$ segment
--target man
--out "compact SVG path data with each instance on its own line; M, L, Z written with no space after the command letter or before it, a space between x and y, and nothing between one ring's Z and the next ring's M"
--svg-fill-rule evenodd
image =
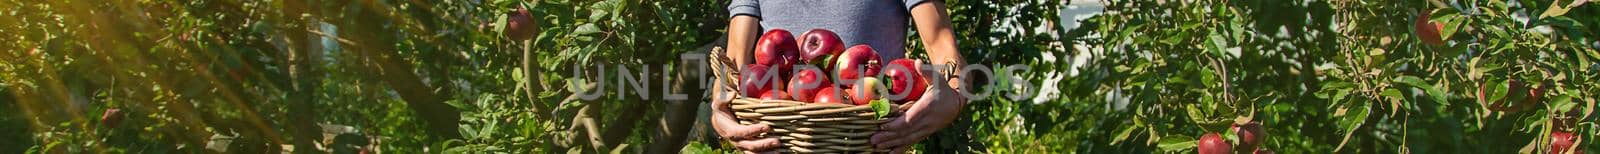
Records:
M904 57L906 28L910 22L914 22L930 59L925 63L953 68L966 65L960 56L944 3L939 0L913 0L895 1L873 0L782 0L776 1L734 0L728 8L732 17L728 29L728 55L741 67L751 63L753 46L760 34L768 29L789 29L796 36L811 29L827 29L836 32L846 45L866 44L877 50L884 62ZM966 100L954 90L961 88L959 75L955 73L957 69L941 69L925 74L927 81L946 81L946 83L930 83L932 90L928 90L915 102L910 103L901 116L891 117L870 140L874 148L891 150L895 153L902 153L911 145L947 126L957 117ZM767 125L742 125L737 122L728 103L737 93L732 91L714 90L712 102L712 125L719 135L747 153L773 152L781 144L776 136L759 137L772 129Z

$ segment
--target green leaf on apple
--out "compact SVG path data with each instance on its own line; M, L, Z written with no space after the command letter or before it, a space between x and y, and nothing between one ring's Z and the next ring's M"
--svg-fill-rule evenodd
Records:
M1444 24L1444 28L1440 30L1442 40L1448 40L1460 29L1465 26L1467 22L1470 22L1468 18L1460 14L1459 10L1453 9L1439 9L1431 12L1431 16L1430 21Z
M885 117L892 113L893 109L890 105L889 101L886 99L879 99L871 101L868 105L872 108L875 113L875 117L880 119Z
M496 17L496 21L494 23L494 32L498 34L503 34L507 26L507 18L508 18L506 14L501 14Z

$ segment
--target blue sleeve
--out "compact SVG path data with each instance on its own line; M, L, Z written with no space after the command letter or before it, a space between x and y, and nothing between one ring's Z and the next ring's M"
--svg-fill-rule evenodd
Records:
M909 12L918 5L923 4L926 2L930 2L930 0L903 0L903 3L906 11Z
M731 18L736 16L745 15L756 17L761 17L759 3L757 0L733 0L728 6L728 10Z

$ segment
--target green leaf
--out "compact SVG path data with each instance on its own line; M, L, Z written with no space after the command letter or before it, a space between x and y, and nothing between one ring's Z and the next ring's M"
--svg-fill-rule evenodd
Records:
M708 154L717 153L717 152L707 145L699 142L694 142L692 141L686 145L681 149L680 148L680 153L689 154Z
M1205 50L1210 54L1216 57L1222 58L1223 57L1228 57L1228 55L1223 53L1227 50L1223 47L1226 47L1228 42L1225 37L1213 30L1208 36L1205 44Z
M1509 90L1509 83L1502 80L1498 80L1493 82L1487 83L1493 85L1492 87L1484 87L1488 89L1479 89L1482 90L1487 90L1487 98L1480 98L1480 101L1488 101L1479 103L1486 104L1490 104L1497 101L1504 100ZM1478 96L1481 97L1486 97L1484 96Z
M494 24L494 31L498 34L504 34L504 32L507 26L507 18L508 18L506 14L501 14L496 17L496 20Z
M1540 21L1548 24L1552 26L1559 27L1580 28L1585 26L1582 21L1568 17L1564 16L1554 17L1545 19ZM1570 36L1580 37L1584 35L1581 31L1580 33L1569 33Z
M1455 33L1469 22L1471 22L1467 18L1460 14L1459 10L1453 9L1439 9L1439 10L1432 12L1430 20L1437 23L1441 23L1445 24L1444 29L1439 30L1442 36L1440 38L1444 40L1449 40Z
M1435 101L1433 102L1439 103L1442 105L1447 105L1447 99L1449 94L1445 92L1438 87L1432 85L1420 78L1415 76L1406 75L1398 78L1394 81L1402 84L1411 86L1416 88L1423 89L1427 95Z
M1363 125L1370 111L1364 106L1356 106L1356 108L1346 110L1346 113L1341 117L1340 126L1344 127L1344 132L1345 134L1340 144L1336 150L1341 149L1347 144L1356 132L1355 131L1362 125Z
M576 78L571 78L567 79L567 91L569 91L575 93L582 93L589 92L586 90L593 90L591 89L583 89L579 86L582 86L589 83L588 79L582 78L578 78L574 77ZM584 90L585 91L580 91L580 90Z
M608 1L603 1L593 4L588 8L592 11L588 18L592 22L596 22L604 20L608 17L610 17L610 14L613 8L617 7L617 1L613 0L606 0Z
M1555 111L1560 111L1557 113L1565 113L1578 108L1576 108L1579 104L1572 101L1573 98L1567 95L1557 95L1552 99L1548 99L1551 101L1548 101L1551 105Z
M1385 89L1384 91L1380 93L1380 96L1384 96L1390 99L1400 100L1404 98L1400 91L1396 89Z
M492 120L489 120L488 124L482 127L484 128L480 129L479 128L479 132L477 134L477 135L483 137L493 137L493 133L497 132L498 125L498 121L494 120L490 119Z
M573 33L575 35L585 35L598 33L600 32L600 28L596 25L592 23L584 23L576 28Z
M479 133L478 129L475 127L460 127L460 130L457 132L461 134L463 138L468 139L473 139L478 137L478 133Z
M1193 148L1197 147L1197 140L1192 137L1181 135L1171 135L1162 137L1158 143L1158 148L1164 151L1168 151L1168 152L1184 150Z
M890 108L890 102L886 99L880 99L876 100L873 100L869 105L871 106L875 113L876 118L880 119L885 117L894 111L893 110L891 106Z
M1205 121L1206 116L1205 115L1200 109L1193 104L1188 104L1190 105L1185 105L1185 110L1187 114L1191 121Z
M1390 106L1391 115L1395 114L1400 111L1402 100L1404 100L1404 96L1400 91L1396 89L1390 88L1391 89L1386 89L1378 95L1385 97L1389 100L1388 103Z
M1574 2L1568 6L1558 3L1562 1L1554 1L1555 4L1551 4L1538 18L1543 19L1547 17L1561 16L1567 13L1572 9L1582 5L1584 1L1568 0Z
M512 77L514 82L516 83L514 91L517 93L521 93L521 90L527 87L529 81L524 78L525 76L526 78L524 71L521 67L515 67L512 71Z
M612 150L608 153L613 154L620 154L624 152L624 150L630 149L629 148L630 144L621 144L616 147L612 148Z
M1118 131L1117 136L1113 139L1111 144L1119 143L1125 141L1134 132L1139 129L1138 125L1130 125L1130 126L1122 128Z

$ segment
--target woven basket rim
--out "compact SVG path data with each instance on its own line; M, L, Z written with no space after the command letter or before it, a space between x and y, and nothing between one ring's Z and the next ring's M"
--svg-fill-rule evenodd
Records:
M773 130L765 135L779 137L784 152L813 153L833 153L886 152L872 147L869 141L871 136L879 129L879 125L888 122L889 118L885 117L879 117L871 106L827 103L810 103L787 100L767 100L745 97L733 99L730 105L741 124L768 124ZM899 105L889 104L891 108L898 108ZM897 109L893 112L902 112Z

